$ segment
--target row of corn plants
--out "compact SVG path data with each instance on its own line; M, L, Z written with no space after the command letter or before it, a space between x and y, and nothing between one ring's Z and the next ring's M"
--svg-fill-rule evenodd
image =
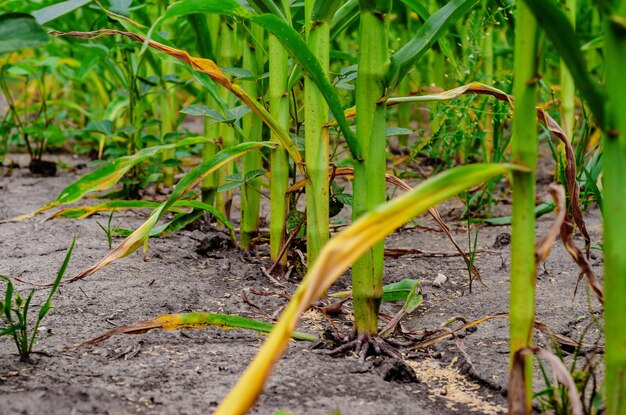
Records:
M531 400L532 344L534 321L534 291L537 265L535 239L535 175L538 140L537 119L562 140L557 155L560 170L574 169L573 175L562 174L573 206L577 206L576 175L569 139L576 132L575 87L584 101L578 108L588 110L603 133L604 292L606 351L606 413L624 413L626 352L620 300L625 291L626 258L619 246L619 235L626 230L626 168L625 119L620 113L626 91L618 72L626 53L626 0L609 2L595 10L604 22L604 90L596 84L597 72L584 61L574 26L576 2L567 2L568 14L554 0L518 0L515 5L513 97L489 85L475 84L435 94L411 94L430 82L440 87L467 80L462 73L443 79L445 62L461 62L473 76L478 72L470 55L472 24L467 13L479 13L490 22L484 38L485 74L492 82L503 74L504 56L494 57L494 40L506 45L511 34L493 29L500 18L490 1L452 0L443 4L385 0L305 1L301 8L286 1L255 0L245 6L234 0L181 0L155 14L137 13L137 22L110 10L103 11L116 26L80 31L59 26L53 35L99 42L116 35L137 48L120 51L127 66L118 72L127 89L128 147L128 154L105 164L63 190L56 200L23 218L78 201L90 192L109 189L159 154L164 161L163 186L172 188L169 198L154 209L148 220L95 264L69 280L78 281L147 244L149 237L165 229L156 225L170 211L206 210L233 232L230 190L240 187L239 243L243 249L252 249L259 230L260 200L265 185L269 184L271 258L280 270L285 268L289 213L294 207L288 183L302 177L305 183L306 213L299 226L305 226L309 271L260 351L216 413L245 413L254 403L275 363L283 354L303 312L351 265L355 324L352 336L355 351L364 358L380 343L378 315L383 293L384 237L415 217L458 193L505 174L511 180L513 189L510 305L511 365L521 360L524 374L521 393L510 393L512 413L529 413ZM467 100L470 94L494 97L514 107L510 147L494 123L497 116L487 109L486 116L463 119L462 128L485 121L484 161L502 160L509 151L511 164L475 163L442 171L403 195L386 201L390 125L410 122L424 104L434 111L429 142L415 143L415 151L445 149L451 127L445 125L445 100ZM352 225L329 240L331 160L332 146L347 153L353 170ZM561 61L562 129L536 104L543 71L560 71L542 66L541 29L545 32ZM166 142L182 119L173 115L178 96L193 104L182 112L204 117L204 136ZM202 162L175 181L173 169L177 149L202 146ZM149 103L161 119L159 145L147 146L138 115ZM164 75L182 65L200 86L192 89L168 88ZM163 90L157 100L141 97L137 82L153 72L161 75ZM334 88L331 72L342 74L346 63L356 63L354 91ZM189 33L196 43L190 52L178 47L177 31ZM391 17L402 15L412 31L397 37ZM454 150L454 162L466 162L473 149L471 144ZM36 29L31 17L4 15L0 25L16 24L17 18ZM453 30L464 46L457 50L443 34ZM176 216L167 226L175 230L187 223ZM191 197L194 186L202 187L200 200ZM304 147L299 149L300 130L304 130ZM147 48L160 52L162 64ZM18 111L11 107L12 120L18 121ZM264 166L269 170L269 180L264 180ZM358 50L356 59L345 50ZM127 204L132 207L155 206L147 204ZM355 117L356 132L349 123ZM510 8L500 13L509 18Z

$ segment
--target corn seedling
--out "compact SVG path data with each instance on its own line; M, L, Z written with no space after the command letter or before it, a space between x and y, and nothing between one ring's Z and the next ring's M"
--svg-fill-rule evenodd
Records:
M18 293L14 295L14 289L12 281L7 277L0 275L0 279L4 280L7 283L5 291L4 300L0 302L0 307L3 313L2 318L6 326L0 328L0 336L10 336L13 340L21 359L28 359L33 350L33 348L39 339L39 329L41 323L52 307L52 299L64 275L70 260L73 250L75 242L75 237L66 255L62 265L58 272L56 277L52 284L45 301L41 306L39 310L33 326L29 322L29 311L32 311L31 307L31 303L35 290L31 290L26 300Z

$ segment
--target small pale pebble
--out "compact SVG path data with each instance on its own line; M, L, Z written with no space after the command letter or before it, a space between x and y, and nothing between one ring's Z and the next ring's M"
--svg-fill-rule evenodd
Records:
M231 294L229 293L225 293L224 296L226 298L230 298L231 296Z
M432 284L436 287L439 288L443 286L447 280L447 276L441 273L438 273Z

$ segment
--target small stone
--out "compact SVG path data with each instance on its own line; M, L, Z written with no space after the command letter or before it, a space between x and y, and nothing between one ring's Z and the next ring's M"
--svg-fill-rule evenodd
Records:
M445 284L447 280L447 276L442 273L438 273L432 284L433 284L434 287L440 288Z
M229 293L225 293L224 296L226 298L230 298L231 296L231 294Z

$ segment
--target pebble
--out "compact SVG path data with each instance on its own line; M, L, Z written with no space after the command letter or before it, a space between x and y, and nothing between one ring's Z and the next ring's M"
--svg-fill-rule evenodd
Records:
M447 276L442 273L438 273L436 277L433 281L432 285L438 288L442 287L446 282L447 280Z

